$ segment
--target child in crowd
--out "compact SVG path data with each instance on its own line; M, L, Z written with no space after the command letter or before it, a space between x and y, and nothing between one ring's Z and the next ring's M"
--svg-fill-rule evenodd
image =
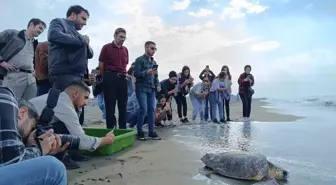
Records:
M158 126L162 127L166 125L165 124L161 122L164 121L164 123L167 119L167 117L171 116L172 112L170 105L166 101L166 96L162 94L158 99L158 103L156 107L155 114L155 125Z
M210 83L209 80L205 79L203 79L202 82L200 82L193 86L190 92L190 99L192 103L193 107L192 118L192 120L194 123L198 114L200 115L200 121L203 122L204 122L204 112L205 108L206 98L209 92L209 87Z
M214 123L226 123L225 119L224 118L223 104L224 104L223 100L225 99L225 100L229 98L229 95L227 91L228 89L226 82L226 78L227 76L225 72L219 72L221 73L217 76L219 77L215 79L214 80L210 89L210 96L211 110L212 108L211 114L211 118ZM218 106L220 122L217 120L216 111L217 113L217 108Z

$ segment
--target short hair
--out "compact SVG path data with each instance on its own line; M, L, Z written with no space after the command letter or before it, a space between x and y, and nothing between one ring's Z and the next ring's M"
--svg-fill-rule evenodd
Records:
M79 5L72 5L74 6L70 6L67 11L66 13L66 17L72 16L70 15L73 13L75 13L77 15L84 11L89 17L90 15L87 9L86 9Z
M86 82L84 82L80 80L81 81L75 81L67 85L65 89L72 87L74 87L78 88L83 91L91 93L90 92L90 88L84 83Z
M120 33L125 33L126 35L126 30L123 28L117 28L114 33L114 35L118 35Z
M46 23L41 20L37 18L34 18L30 19L28 23L27 28L29 27L31 23L35 26L41 24L42 24L45 29L46 27Z
M99 66L95 68L95 70L99 70L100 69Z
M18 99L17 101L18 103L18 107L21 108L27 108L28 112L29 119L30 118L36 118L37 120L38 116L38 113L34 105L30 102L26 100L22 99Z
M245 65L244 68L245 71L247 68L250 68L250 71L252 69L250 65Z
M160 94L158 97L158 101L159 101L164 98L166 99L166 96L164 94Z
M151 41L146 41L145 43L145 47L149 45L156 45L155 42Z
M128 69L127 73L128 75L132 75L134 71L134 67L132 66Z
M222 71L222 72L219 73L218 78L225 78L226 77L226 73Z

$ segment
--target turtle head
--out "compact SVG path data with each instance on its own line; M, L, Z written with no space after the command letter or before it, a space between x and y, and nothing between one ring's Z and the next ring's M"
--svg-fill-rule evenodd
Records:
M269 170L269 174L272 178L273 177L278 180L285 180L287 179L289 174L288 171L284 170L283 168L279 167L268 161Z

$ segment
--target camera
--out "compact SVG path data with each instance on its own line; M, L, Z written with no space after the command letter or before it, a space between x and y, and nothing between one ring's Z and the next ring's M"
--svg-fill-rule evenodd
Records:
M35 134L35 138L37 141L37 138L46 132L54 127L51 123L54 116L54 113L53 108L56 107L58 100L61 91L53 88L49 90L49 92L46 104L47 104L45 108L43 109L39 119L37 123L37 126ZM63 134L54 134L59 136L61 140L62 145L63 145L68 142L69 144L68 149L75 149L75 150L79 149L80 139L79 137L73 135Z

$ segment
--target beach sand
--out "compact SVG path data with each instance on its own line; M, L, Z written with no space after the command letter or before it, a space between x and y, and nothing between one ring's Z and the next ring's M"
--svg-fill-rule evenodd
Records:
M90 161L80 163L81 169L68 171L69 185L89 185L93 184L102 185L108 184L121 185L170 185L174 184L179 185L191 184L190 185L206 184L205 182L193 179L203 165L200 159L202 157L200 153L189 149L181 144L172 140L171 128L162 128L157 131L164 140L158 141L136 141L134 146L115 155L104 157L95 157L90 159ZM276 113L274 110L263 107L268 105L267 103L259 100L253 100L252 107L252 120L262 122L291 122L302 118L295 116ZM101 112L97 106L89 106L85 108L85 125L92 127L105 127L105 124L97 124L101 117ZM231 118L235 121L242 121L241 115L242 113L241 103L236 102L232 102L230 107L231 109ZM189 110L188 115L191 115L192 108L189 103ZM173 118L177 122L176 113L174 112Z

